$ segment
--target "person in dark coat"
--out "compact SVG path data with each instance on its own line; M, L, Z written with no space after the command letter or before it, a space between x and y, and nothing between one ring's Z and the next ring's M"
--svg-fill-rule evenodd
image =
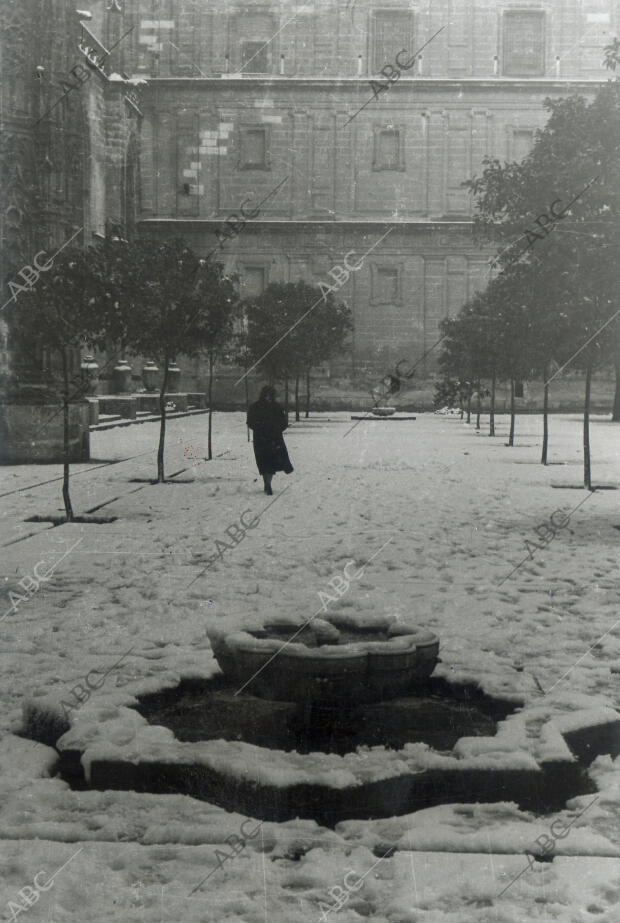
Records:
M258 470L264 481L265 494L272 495L271 483L273 475L280 470L290 475L293 469L282 434L288 426L287 416L283 409L276 401L276 392L272 386L264 386L260 393L259 400L250 406L247 415L247 426L253 430L253 447Z

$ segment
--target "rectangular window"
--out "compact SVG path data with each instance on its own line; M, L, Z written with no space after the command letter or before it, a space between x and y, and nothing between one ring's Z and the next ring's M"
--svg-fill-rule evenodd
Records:
M471 174L470 166L471 150L471 129L453 122L449 126L447 133L446 214L459 215L468 212L469 204L469 196L468 191L462 188L462 184Z
M230 37L232 42L231 55L232 70L247 74L264 74L273 72L273 61L278 60L279 36L277 17L264 10L246 8L235 13L230 20Z
M271 72L269 44L262 41L244 41L241 45L241 65L240 70L244 73L265 74Z
M399 300L398 269L389 267L380 267L376 268L375 285L374 302L381 304L394 304Z
M198 215L199 197L202 191L200 184L200 174L198 130L198 120L197 113L187 111L178 113L176 130L177 166L177 216L194 217Z
M521 130L515 129L513 132L513 140L511 156L513 161L520 162L529 154L532 149L534 142L534 132L531 130Z
M201 34L203 30L199 0L186 0L176 9L175 34L169 36L169 44L173 64L172 73L184 76L193 77L200 76L201 66Z
M460 0L450 0L449 7L449 16L447 34L447 65L449 74L472 74L471 36L472 24L473 19L469 5Z
M266 271L264 266L247 266L243 266L241 282L241 291L242 297L250 299L259 297L265 289L266 285Z
M141 4L134 4L136 8L132 17L134 28L130 41L137 42L138 58L137 71L145 71L153 75L168 75L171 71L171 65L177 53L171 44L174 40L176 21L174 17L177 11L173 0L142 0ZM127 45L122 45L120 55L127 54ZM129 15L126 7L124 15Z
M399 51L404 50L408 52L407 59L412 56L415 50L412 46L412 13L408 10L377 11L373 17L373 33L372 70L374 74L379 73L385 64L393 64ZM404 55L400 60L406 60Z
M258 127L242 129L241 138L240 169L268 169L269 163L268 136L267 128Z
M315 122L312 133L312 168L310 193L312 206L314 210L324 213L334 209L334 172L335 142L333 134L333 128L318 126Z
M581 76L592 75L599 76L602 72L602 49L611 43L612 38L620 24L620 20L613 24L618 14L612 16L612 12L618 5L611 0L584 0L581 4L582 12L582 21L580 39L580 51L579 60ZM576 61L566 61L574 67Z
M545 21L543 12L535 11L511 11L504 13L503 28L503 74L507 76L543 76L545 69Z
M403 168L401 162L401 146L400 131L393 129L380 129L375 134L375 148L373 165L373 169L378 170L398 170Z

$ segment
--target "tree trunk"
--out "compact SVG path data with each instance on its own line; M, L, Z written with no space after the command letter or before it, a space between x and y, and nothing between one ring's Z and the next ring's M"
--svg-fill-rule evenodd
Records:
M547 465L548 443L548 437L549 433L548 428L548 405L549 395L548 372L548 366L543 371L544 387L543 410L543 440L541 462L543 465Z
M288 375L285 375L284 380L284 409L288 419L289 403L289 386Z
M515 382L513 378L511 378L510 383L510 428L508 446L514 446L515 424Z
M65 508L66 522L73 522L74 516L70 496L70 486L69 455L70 451L69 440L70 425L69 424L69 379L67 355L66 350L62 349L62 356L63 384L63 394L62 398L63 408L63 447L64 451L63 472L63 481L62 494Z
M160 429L159 442L157 456L157 483L165 483L164 464L164 452L166 425L166 391L168 379L169 363L170 361L167 355L164 361L164 374L159 397L160 413Z
M492 379L491 386L490 408L489 431L489 436L494 437L495 435L495 407L496 385L496 376L494 372Z
M615 319L613 334L615 338L614 362L615 376L615 391L612 418L612 422L620 422L620 318Z
M246 420L249 407L249 388L247 371L248 369L248 360L246 357L245 364L245 370L246 374L244 378L245 395L246 415ZM247 441L250 442L250 428L246 426L247 434Z
M295 421L298 422L300 421L299 403L299 386L300 376L297 372L295 379Z
M310 408L310 368L306 372L306 397L305 418L309 418Z
M472 397L472 389L471 384L468 390L467 401L467 418L466 422L469 424L471 423L471 419Z
M213 379L214 356L212 350L209 354L209 367L208 390L208 401L209 405L208 422L208 460L212 460L213 456L212 451L212 401Z
M481 399L481 383L482 382L478 381L477 386L477 403L476 426L476 431L480 431L481 427L480 425L481 419L482 402Z
M614 402L612 416L612 422L620 422L620 356L616 355L614 362L615 372L615 389Z
M584 485L588 490L592 490L591 481L590 431L589 433L590 408L591 382L592 376L592 363L588 362L586 369L585 392L583 426L583 441L584 463Z

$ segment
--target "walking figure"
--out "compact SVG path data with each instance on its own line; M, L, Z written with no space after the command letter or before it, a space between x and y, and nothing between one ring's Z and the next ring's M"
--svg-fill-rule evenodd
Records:
M274 474L279 471L289 474L294 470L289 458L287 449L282 434L288 426L287 416L282 407L277 403L275 389L270 386L263 386L258 400L249 407L247 417L247 426L253 430L253 447L258 470L264 481L264 492L269 495L273 494L271 483Z

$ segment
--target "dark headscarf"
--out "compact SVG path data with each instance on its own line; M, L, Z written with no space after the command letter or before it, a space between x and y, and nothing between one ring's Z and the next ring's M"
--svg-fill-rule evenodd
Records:
M270 401L275 402L276 398L276 393L275 388L269 385L266 385L261 389L259 397L259 401L264 402Z

